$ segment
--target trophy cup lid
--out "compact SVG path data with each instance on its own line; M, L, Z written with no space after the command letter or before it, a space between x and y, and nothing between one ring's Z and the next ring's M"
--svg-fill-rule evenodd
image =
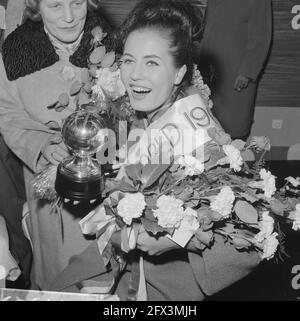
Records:
M91 155L97 152L105 142L105 131L107 127L105 122L103 118L97 114L89 111L80 110L73 113L65 119L62 129L62 134L63 140L66 145L74 154L87 155Z
M84 201L90 199L94 199L100 196L104 187L104 178L101 172L101 167L97 160L92 156L98 152L105 143L107 126L103 118L97 114L90 111L80 110L68 116L63 123L62 132L63 141L74 156L66 159L59 165L55 185L56 190L62 197L72 199Z

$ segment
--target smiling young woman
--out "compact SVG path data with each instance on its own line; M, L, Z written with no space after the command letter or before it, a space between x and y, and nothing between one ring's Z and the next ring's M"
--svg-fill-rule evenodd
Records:
M129 95L132 107L136 110L149 113L161 107L170 97L175 87L181 83L187 69L185 64L178 69L174 64L174 60L169 47L169 42L166 35L162 35L161 31L153 29L143 29L132 32L127 38L122 59L121 72L122 80L126 88Z
M239 280L249 273L261 261L256 251L239 252L218 235L210 247L197 247L193 241L193 236L183 247L163 234L159 234L154 237L152 233L148 233L142 224L137 232L136 247L127 252L120 244L125 235L119 230L114 230L109 242L114 249L108 269L106 264L108 255L101 256L99 248L108 241L100 238L79 255L73 258L68 266L53 283L51 288L55 291L77 291L92 284L94 292L97 287L109 284L121 300L178 301L200 301ZM142 114L141 125L147 130L165 118L166 123L170 122L175 113L172 107L181 101L180 109L184 111L188 104L185 99L195 96L190 87L193 74L192 46L193 36L201 23L194 15L193 9L188 1L172 0L142 0L127 18L121 27L120 38L122 42L123 52L121 67L121 77L128 92L131 106ZM164 212L171 221L176 216L176 210L171 206ZM123 259L118 256L119 251L125 251L126 265L122 263ZM132 193L133 198L130 197L130 216L132 212L133 200L137 193ZM125 268L116 276L117 267L121 269L123 265ZM102 213L100 207L90 214Z

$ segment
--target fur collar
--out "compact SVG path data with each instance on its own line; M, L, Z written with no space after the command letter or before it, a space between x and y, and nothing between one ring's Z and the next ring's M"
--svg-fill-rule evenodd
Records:
M3 61L8 79L11 81L43 69L52 65L59 60L54 48L44 30L43 23L41 22L34 22L29 19L9 35L5 41L2 48ZM96 26L101 26L104 31L110 35L111 29L102 16L98 13L89 13L86 20L83 37L77 50L69 59L72 64L78 67L87 67L87 62L90 51L90 45L92 37L91 30ZM109 51L113 48L113 42L110 36L107 36L103 42L103 43Z

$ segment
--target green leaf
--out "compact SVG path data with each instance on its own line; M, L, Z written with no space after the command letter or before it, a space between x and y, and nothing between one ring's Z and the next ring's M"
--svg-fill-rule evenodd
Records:
M89 71L86 69L82 69L81 74L81 82L85 84L90 83Z
M58 112L63 112L61 111L65 110L66 107L64 106L58 105L55 107L55 111Z
M141 183L142 166L142 164L138 163L139 164L135 164L129 165L125 167L125 171L128 177L133 181L140 181Z
M70 90L70 95L73 96L77 94L78 94L81 89L81 84L77 79L76 81L72 83Z
M98 70L97 65L93 65L89 66L89 67L88 71L91 76L91 77L96 78L97 76L97 72Z
M100 46L100 47L95 48L90 55L89 59L92 64L97 64L101 62L106 54L106 50L104 46Z
M214 235L212 231L209 231L205 232L199 229L195 233L196 238L201 242L207 246L210 246L214 239Z
M105 210L106 214L106 215L113 216L113 217L117 215L115 213L110 206L106 205L104 205Z
M179 169L177 173L173 172L175 173L172 173L172 177L174 180L174 182L182 180L186 177L184 170Z
M241 150L239 151L243 150L246 144L246 142L242 140L238 139L237 139L231 142L232 147L233 146L239 150Z
M91 101L88 94L83 90L81 90L78 95L77 98L78 96L78 102L80 106L85 105L87 105L91 103Z
M106 183L106 187L104 191L103 190L103 195L109 194L115 191L128 192L137 192L137 191L136 187L125 181L125 178L122 178L122 180L117 180L109 181Z
M119 68L117 63L115 62L110 68L109 66L109 71L112 72L116 72L118 69Z
M65 106L65 107L69 105L69 95L67 93L63 93L59 95L58 101L61 106Z
M299 202L297 198L290 198L286 199L286 201L287 209L294 209L296 205Z
M270 202L270 205L272 210L275 214L283 216L284 212L286 208L286 207L280 200L276 199L272 199Z
M50 109L55 109L55 108L59 103L57 100L56 102L52 104L47 106L47 109L52 110Z
M199 202L198 200L190 199L192 200L187 200L189 201L185 202L185 206L188 207L193 208L197 206L198 206Z
M208 231L212 229L214 224L214 223L208 216L204 216L199 219L199 215L198 212L197 212L199 223L201 227L202 230L204 231Z
M176 197L181 194L184 190L184 188L185 188L183 184L179 184L181 185L174 186L173 193Z
M234 210L237 216L244 222L250 224L257 224L258 220L258 214L256 210L252 205L245 201L240 201L239 199L235 205Z
M249 248L251 245L251 243L245 239L237 237L235 237L232 239L232 243L236 249L242 249Z
M166 234L167 233L166 229L165 229L158 225L159 224L155 221L150 220L142 216L141 221L146 231L154 235L157 235L158 233L162 233Z
M178 170L180 166L179 164L173 164L170 168L170 172L173 172L171 173L175 172L175 174Z
M148 208L146 208L144 213L144 217L149 220L153 222L157 222L157 219L154 217L152 209Z
M152 196L147 196L145 197L145 201L148 207L150 207L152 209L156 209L157 207L157 196L155 195L150 195Z
M244 193L239 193L241 196L251 203L255 203L257 200L257 198L246 192Z
M111 51L111 52L106 53L102 61L101 62L101 67L106 68L112 66L113 62L114 64L115 58L115 52Z
M192 187L188 185L186 185L182 191L177 197L179 199L183 201L184 202L188 201L193 196L194 192Z
M241 229L238 229L238 235L237 233L236 237L246 238L246 239L248 238L253 239L255 235L258 232L254 232L252 229L251 231L245 228ZM257 224L256 229L257 230L259 230L259 226Z
M235 234L236 232L234 224L230 222L226 222L224 223L226 224L221 227L216 228L215 231L221 231L221 235L223 231L224 232L227 234Z
M155 164L157 165L151 164L147 164L143 166L141 170L141 180L144 189L153 185L170 166L170 164Z
M201 209L197 209L197 212L198 220L200 220L204 217L209 215L208 214L211 210L208 208L199 208Z
M208 210L207 214L206 214L210 219L211 221L216 222L217 222L223 219L223 217L219 212L211 210Z
M85 83L83 87L84 91L88 94L90 94L92 91L92 84L90 83Z
M54 121L50 121L44 124L50 129L56 131L61 131L61 128L58 122Z

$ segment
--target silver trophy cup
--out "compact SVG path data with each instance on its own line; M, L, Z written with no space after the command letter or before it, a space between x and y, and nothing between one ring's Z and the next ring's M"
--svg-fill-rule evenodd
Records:
M99 151L105 142L105 137L106 125L104 120L98 115L88 111L81 110L73 113L65 119L62 129L62 136L64 142L70 151L72 155L59 164L56 177L55 188L58 194L65 198L82 201L94 199L99 197L104 187L104 178L101 172L101 166L95 157L95 153Z

